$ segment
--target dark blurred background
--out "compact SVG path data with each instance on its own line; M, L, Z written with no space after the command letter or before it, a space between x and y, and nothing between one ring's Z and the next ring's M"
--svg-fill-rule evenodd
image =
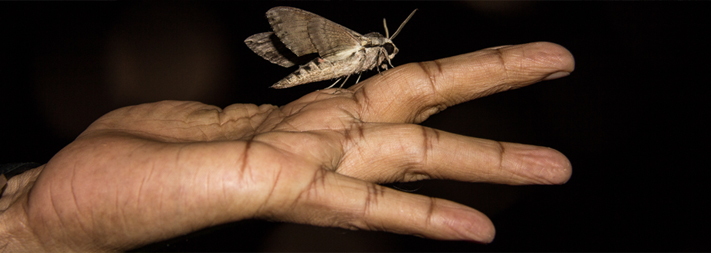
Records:
M195 100L223 107L232 103L284 104L314 90L326 87L330 81L281 90L267 88L293 70L273 65L251 52L242 41L251 34L271 30L263 13L273 6L286 5L306 9L363 34L374 31L383 33L382 18L386 17L392 32L415 7L420 9L395 41L400 51L393 64L432 60L495 46L541 41L555 42L569 49L576 58L576 69L571 76L463 103L431 117L424 125L464 135L552 147L566 154L573 164L573 177L564 186L512 186L446 181L429 181L410 186L418 193L453 200L481 210L495 222L497 238L489 245L432 240L380 232L354 231L252 220L231 223L137 249L141 251L609 251L711 251L709 224L709 170L707 113L709 60L709 2L473 2L34 2L0 2L0 163L33 161L46 162L99 116L122 106L162 100Z

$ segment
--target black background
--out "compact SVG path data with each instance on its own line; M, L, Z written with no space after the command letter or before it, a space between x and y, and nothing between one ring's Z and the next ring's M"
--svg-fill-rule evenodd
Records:
M481 210L495 222L498 236L490 245L431 240L381 232L354 231L252 220L231 223L139 249L145 251L255 251L259 250L306 251L533 251L542 250L591 251L710 251L708 166L708 119L709 27L709 2L285 2L140 2L6 3L0 3L0 162L47 161L94 120L112 109L132 104L170 99L195 100L224 107L232 103L284 104L314 90L328 86L330 81L281 90L267 88L293 70L273 65L252 53L242 42L248 35L270 30L264 14L271 6L286 5L306 9L361 33L383 32L382 17L388 18L391 33L414 8L420 9L394 41L400 50L393 64L432 60L494 46L542 41L554 42L568 48L576 59L576 69L570 76L460 104L431 117L424 125L464 135L552 147L567 155L573 166L573 177L563 186L510 186L439 181L429 181L411 186L417 193L454 200Z

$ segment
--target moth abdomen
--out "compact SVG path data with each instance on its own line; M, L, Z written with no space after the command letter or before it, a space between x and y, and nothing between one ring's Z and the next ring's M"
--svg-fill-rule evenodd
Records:
M295 71L271 86L273 88L280 89L287 88L307 83L315 82L337 78L344 76L349 75L354 73L351 62L345 61L339 61L335 62L323 59L319 57L311 61L304 65L302 65Z

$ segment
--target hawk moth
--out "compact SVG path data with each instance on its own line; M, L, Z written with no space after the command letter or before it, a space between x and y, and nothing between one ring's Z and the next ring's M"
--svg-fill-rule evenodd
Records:
M258 55L272 63L285 67L291 67L305 60L309 60L306 64L300 65L299 69L274 84L272 88L281 89L308 83L337 78L339 79L328 88L332 87L345 76L346 80L342 83L341 88L350 75L377 68L387 69L386 60L391 67L390 61L399 51L392 41L414 14L417 8L409 15L392 36L389 36L385 19L383 21L385 28L385 36L377 32L373 32L363 35L315 14L297 8L280 6L272 8L265 13L274 32L265 32L252 35L245 40L245 44ZM312 60L313 54L319 54Z

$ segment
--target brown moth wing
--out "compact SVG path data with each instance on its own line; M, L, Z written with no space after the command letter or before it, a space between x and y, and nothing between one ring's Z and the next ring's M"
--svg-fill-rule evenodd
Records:
M340 52L348 52L360 46L360 41L356 38L361 37L361 35L349 29L313 13L296 8L290 7L281 6L270 9L266 14L270 24L274 32L279 38L292 52L298 56L314 53L318 53L322 58L327 59L332 58Z
M307 29L309 21L312 19L316 19L323 18L315 14L299 9L291 7L278 6L267 11L266 15L274 33L293 53L299 56L318 52L316 48L312 43Z
M260 56L274 64L277 64L283 67L290 67L295 65L294 61L289 59L290 58L297 57L286 48L284 44L282 44L273 32L265 32L261 33L255 34L244 40L245 44L254 52ZM294 57L287 57L288 54Z
M334 61L341 60L351 56L353 52L361 48L360 39L362 36L356 32L324 18L312 19L308 24L308 33L311 39L312 44L315 46L321 58Z

